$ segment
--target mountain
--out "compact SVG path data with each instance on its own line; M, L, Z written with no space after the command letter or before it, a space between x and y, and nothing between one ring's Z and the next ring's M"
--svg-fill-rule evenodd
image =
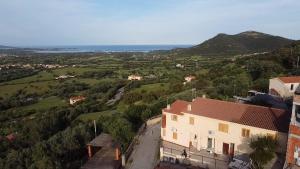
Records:
M207 40L200 44L186 49L178 49L174 51L184 54L199 55L209 56L232 55L252 53L261 52L267 52L272 51L279 48L292 43L294 40L289 39L281 37L253 31L243 32L238 34L232 35L224 34L222 33L208 40Z
M5 46L1 45L0 45L0 49L12 49L16 47Z

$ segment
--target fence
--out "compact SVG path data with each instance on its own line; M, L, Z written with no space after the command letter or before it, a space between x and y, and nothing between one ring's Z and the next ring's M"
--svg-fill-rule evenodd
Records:
M227 159L223 159L219 157L215 157L214 155L210 156L205 155L200 152L193 152L188 150L186 151L187 155L187 158L185 158L183 154L183 150L180 150L172 148L167 147L163 147L163 157L164 155L163 161L165 161L175 163L179 163L187 165L199 166L204 168L221 169L227 169L228 167L229 160Z

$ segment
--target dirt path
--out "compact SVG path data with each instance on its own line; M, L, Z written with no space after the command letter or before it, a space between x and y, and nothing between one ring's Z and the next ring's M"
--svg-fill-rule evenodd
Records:
M150 125L148 126L145 132L142 136L139 137L139 144L135 147L133 152L132 152L131 156L128 161L132 163L127 165L126 169L153 169L156 164L156 162L158 158L159 149L160 129L160 123L156 123L158 124Z

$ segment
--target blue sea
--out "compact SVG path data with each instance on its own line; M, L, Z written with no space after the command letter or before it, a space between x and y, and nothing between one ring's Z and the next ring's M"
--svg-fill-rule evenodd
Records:
M140 52L147 52L159 50L169 50L177 48L187 48L192 46L194 45L93 45L89 46L42 46L22 47L27 50L36 52L37 53L71 53L90 52Z

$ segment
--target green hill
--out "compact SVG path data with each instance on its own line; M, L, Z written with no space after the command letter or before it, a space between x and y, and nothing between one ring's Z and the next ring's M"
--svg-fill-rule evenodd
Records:
M233 35L223 34L219 34L211 39L207 40L200 44L186 49L181 49L173 50L176 52L183 54L195 55L214 56L234 55L241 54L245 54L261 52L269 52L292 43L294 40L289 39L281 37L253 31L244 32L237 34Z

